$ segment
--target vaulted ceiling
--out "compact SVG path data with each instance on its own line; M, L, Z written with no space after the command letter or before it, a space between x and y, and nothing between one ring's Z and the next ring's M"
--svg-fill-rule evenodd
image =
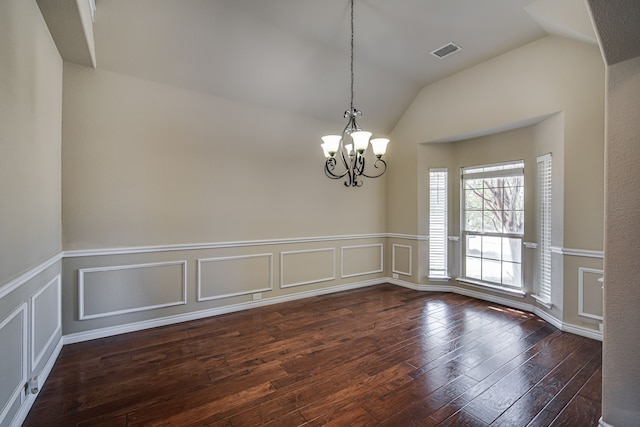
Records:
M285 110L343 124L342 113L349 105L350 0L97 0L93 32L97 68L243 102ZM596 44L584 0L355 0L355 106L363 111L362 124L377 133L388 133L422 87L427 84L550 34L557 34ZM69 54L69 41L57 34L69 33L73 25L58 16L61 0L37 0L64 59L76 62L77 54ZM450 42L458 44L463 49L443 60L429 53Z

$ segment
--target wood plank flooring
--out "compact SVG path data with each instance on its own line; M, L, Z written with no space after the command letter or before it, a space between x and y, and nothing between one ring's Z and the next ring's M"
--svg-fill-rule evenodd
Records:
M65 346L23 426L295 426L596 426L601 413L601 343L557 330L532 314L454 294L419 292L390 285L383 285L312 298Z

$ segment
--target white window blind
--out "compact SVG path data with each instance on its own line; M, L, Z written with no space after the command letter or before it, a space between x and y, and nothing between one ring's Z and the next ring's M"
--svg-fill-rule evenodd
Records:
M447 256L448 248L448 240L447 235L448 231L447 222L447 181L448 173L447 169L430 169L429 174L430 207L429 216L429 278L448 278Z
M551 153L537 158L538 186L537 192L538 218L538 243L537 274L538 278L536 291L537 295L543 302L551 302L551 212L552 190L552 160Z

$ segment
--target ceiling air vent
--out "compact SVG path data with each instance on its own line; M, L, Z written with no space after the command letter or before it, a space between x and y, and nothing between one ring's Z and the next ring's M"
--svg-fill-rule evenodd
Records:
M441 59L454 53L457 52L462 49L460 46L452 42L449 43L431 52L431 54Z

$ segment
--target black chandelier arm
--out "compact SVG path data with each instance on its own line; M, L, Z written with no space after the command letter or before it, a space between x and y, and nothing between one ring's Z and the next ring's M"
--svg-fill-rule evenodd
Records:
M387 166L386 162L383 159L379 158L374 162L374 167L377 169L383 169L377 174L373 175L369 175L365 173L364 172L364 158L363 161L363 167L361 175L368 178L376 178L381 176L386 172ZM382 166L377 165L381 162Z
M352 178L353 172L353 165L351 165L351 159L347 160L343 151L341 149L340 154L345 172L341 174L334 173L337 165L337 161L335 156L330 158L326 159L325 166L325 175L332 179L340 179L346 176L348 176L349 185L346 181L345 184L347 186L352 186L349 184L355 180Z
M365 165L365 161L364 154L356 154L356 157L354 161L353 168L354 172L356 176L363 175Z
M336 174L334 173L336 166L336 162L337 164L335 157L331 157L326 160L324 169L325 173L326 176L332 179L340 179L347 175L349 171L348 168L344 173L340 174Z
M363 181L357 179L357 175L354 175L352 179L348 182L345 181L344 185L348 187L360 187L363 185Z

